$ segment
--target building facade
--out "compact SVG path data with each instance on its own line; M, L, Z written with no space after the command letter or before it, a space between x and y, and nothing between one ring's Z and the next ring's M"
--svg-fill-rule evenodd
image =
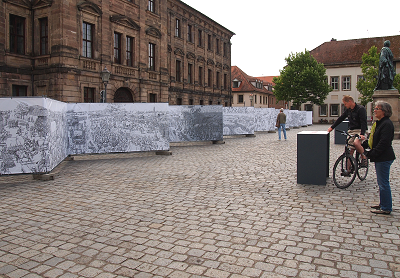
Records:
M106 90L106 102L167 102L171 104L222 104L227 106L231 104L230 68L231 62L231 45L230 40L234 33L179 0L95 0L91 1L69 0L65 1L43 0L2 0L0 6L0 96L45 96L65 102L101 102L101 91ZM104 83L100 73L107 70L111 73L109 81Z
M393 53L396 73L400 73L400 36L389 36L385 37L366 38L342 41L333 40L324 43L311 51L311 55L320 63L324 64L329 83L333 89L328 96L323 105L319 106L308 103L302 105L303 110L313 111L313 122L332 123L344 112L345 108L342 102L343 95L349 95L353 97L358 104L359 102L360 93L356 87L359 78L363 78L363 74L361 69L362 59L362 55L367 52L372 46L376 46L379 53L383 45L384 41L389 40L391 43L391 49ZM372 104L370 103L366 106L367 114L367 119L371 122L372 112Z
M250 76L243 72L240 68L236 66L231 66L232 84L232 95L233 97L232 106L237 107L248 107L250 106L258 108L284 108L284 101L277 102L275 97L273 94L273 85L272 81L272 77L254 77Z

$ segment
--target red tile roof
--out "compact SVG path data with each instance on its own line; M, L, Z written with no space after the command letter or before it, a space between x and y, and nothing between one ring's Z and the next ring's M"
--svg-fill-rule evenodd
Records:
M239 67L235 66L231 66L231 76L232 80L238 79L241 83L239 87L240 88L232 88L232 91L235 92L243 91L244 92L259 92L263 93L272 94L272 92L264 88L257 88L251 84L251 82L260 81L262 81L262 79L257 77L253 77L248 75L242 71ZM265 82L263 82L263 87L265 84Z
M274 77L278 77L279 76L260 76L262 77L257 77L257 79L259 79L263 81L265 83L269 83L273 85L275 85L273 81L273 79Z
M394 57L394 61L400 61L400 36L389 36L385 37L365 38L351 40L326 42L314 49L310 51L311 55L320 63L322 63L326 66L336 66L353 64L359 66L362 62L362 57L363 53L367 53L372 46L376 46L379 53L383 45L384 41L389 40L391 43L390 49L392 50Z

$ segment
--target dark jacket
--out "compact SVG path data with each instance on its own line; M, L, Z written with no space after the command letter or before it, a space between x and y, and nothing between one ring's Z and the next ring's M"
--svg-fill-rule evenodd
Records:
M376 122L376 127L375 131L373 135L373 141L372 150L366 155L370 158L371 162L380 162L393 160L396 158L392 146L392 142L394 138L394 127L392 122L389 117L385 117L380 120ZM367 140L363 142L363 146L367 146L368 142Z
M354 109L346 109L343 113L335 122L331 127L333 129L338 125L344 120L348 117L349 123L349 130L360 129L361 129L360 135L365 135L365 131L367 130L367 124L366 111L365 107L357 104L356 103Z

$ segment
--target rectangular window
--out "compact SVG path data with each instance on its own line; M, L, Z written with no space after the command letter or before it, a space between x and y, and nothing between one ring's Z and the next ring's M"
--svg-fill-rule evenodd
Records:
M232 87L235 88L239 88L240 84L240 81L236 80L235 79L232 83Z
M225 86L222 88L226 90L227 88L227 74L224 74L223 86Z
M149 69L153 71L155 71L155 44L151 43L149 43Z
M242 95L238 95L238 103L243 103L244 99L244 96Z
M223 56L226 57L227 57L227 44L225 41L223 44Z
M12 86L12 96L17 96L15 97L22 96L27 96L27 86L13 85Z
M331 79L331 86L333 90L339 90L339 77L337 76L332 76Z
M203 45L202 34L202 30L199 29L198 32L198 46L202 47Z
M213 83L212 85L212 70L210 69L208 69L208 86L211 87L212 87Z
M320 106L319 109L319 116L327 116L327 104L324 104Z
M219 54L220 52L220 40L218 39L216 39L216 53Z
M189 105L193 105L194 103L193 99L189 99Z
M175 34L175 36L180 38L181 36L181 27L180 20L178 19L176 19Z
M114 35L114 63L122 64L121 63L121 34L115 32Z
M203 84L203 68L201 67L199 67L198 78L198 83L201 87Z
M177 82L181 82L181 61L177 60L176 61L176 80Z
M351 77L349 76L343 76L342 79L342 90L351 90Z
M339 116L339 108L340 108L339 104L331 104L330 107L330 116Z
M187 38L188 42L193 42L192 26L193 25L188 25L188 29L187 32L188 30L187 36L188 36Z
M25 18L13 15L10 14L10 52L12 53L21 54L25 54Z
M305 104L304 106L304 110L307 111L313 111L313 104Z
M148 10L151 12L155 13L155 0L149 0L148 3Z
M133 66L134 64L134 38L132 37L127 36L126 39L126 65L129 66Z
M156 94L150 93L149 96L149 102L152 103L156 103L157 101L157 95Z
M94 103L95 101L95 88L84 87L84 102L87 103Z
M83 56L88 58L92 58L92 57L93 49L92 51L93 43L93 38L94 26L91 24L84 22L83 23L83 39L82 54Z
M199 102L200 105L204 105L204 100L201 99Z
M216 85L217 89L220 89L220 72L216 72Z
M191 84L193 83L193 65L189 63L188 66L188 83Z
M40 32L40 55L44 55L48 54L48 18L41 18L40 20L39 18Z
M213 103L213 101L211 100L209 100L209 105L212 105Z
M209 33L208 36L208 50L212 50L212 37Z

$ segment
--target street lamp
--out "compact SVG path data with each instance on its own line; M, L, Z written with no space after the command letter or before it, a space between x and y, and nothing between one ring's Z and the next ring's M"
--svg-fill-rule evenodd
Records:
M253 106L253 95L251 92L249 99L250 97L250 106Z
M101 97L102 97L102 103L105 103L106 101L106 96L107 84L108 84L111 73L112 72L108 71L106 67L105 67L103 71L101 73L102 83L103 81L105 89L104 92Z

